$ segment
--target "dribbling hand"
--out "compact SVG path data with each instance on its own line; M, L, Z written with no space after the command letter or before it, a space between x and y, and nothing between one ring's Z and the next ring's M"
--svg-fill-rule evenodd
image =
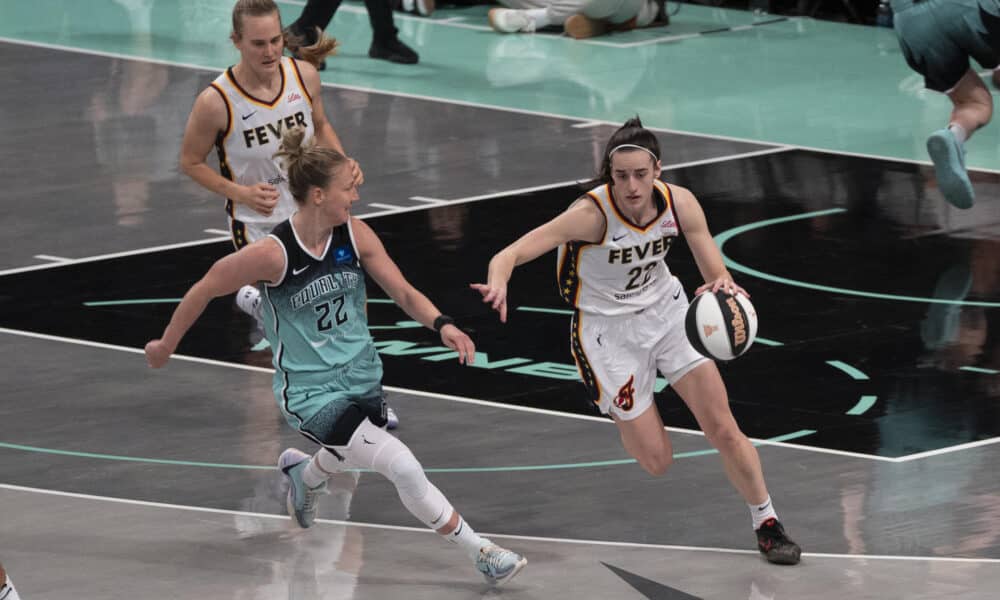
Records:
M743 288L736 284L730 276L724 276L710 282L706 282L695 291L696 296L709 289L714 293L721 289L730 295L734 295L738 293L749 299L750 295Z
M459 360L460 364L474 364L475 350L474 344L469 336L459 328L452 324L447 324L441 328L440 332L441 338L446 346L455 350L459 353Z
M260 182L249 186L244 186L241 202L256 212L269 217L273 212L278 202L279 194L276 187L266 183Z
M168 361L174 349L169 348L161 339L155 339L147 343L145 347L145 354L147 359L147 363L150 367L155 369L164 366Z
M470 287L480 292L483 297L483 302L491 305L493 309L499 312L501 322L506 324L507 314L507 290L506 285L492 284L484 284L475 283L470 285Z

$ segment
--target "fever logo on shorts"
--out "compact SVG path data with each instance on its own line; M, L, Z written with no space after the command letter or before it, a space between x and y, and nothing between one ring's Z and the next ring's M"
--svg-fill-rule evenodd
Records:
M625 411L631 410L634 404L634 396L635 392L634 387L634 375L630 375L628 380L619 390L616 397L613 402L615 406Z

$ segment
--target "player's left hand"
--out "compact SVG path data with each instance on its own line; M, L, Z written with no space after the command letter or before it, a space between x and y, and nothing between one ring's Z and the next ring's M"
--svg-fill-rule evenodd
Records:
M352 158L349 159L350 163L351 175L355 186L361 186L364 182L364 176L362 171L358 162Z
M696 290L695 295L698 295L710 289L713 293L717 292L721 289L730 296L740 293L747 298L751 296L741 287L734 282L731 276L727 274L713 281L707 282L701 286Z
M441 338L445 345L459 353L459 360L460 364L473 364L475 357L475 349L474 344L470 337L463 331L453 324L445 324L440 331Z

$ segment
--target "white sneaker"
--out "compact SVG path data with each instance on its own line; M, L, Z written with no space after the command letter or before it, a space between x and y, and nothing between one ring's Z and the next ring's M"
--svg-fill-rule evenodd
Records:
M386 428L390 430L396 429L399 425L399 421L398 417L395 412L391 407L387 407L386 413L387 423Z
M536 27L534 19L530 17L526 10L495 8L488 12L489 23L494 30L503 33L512 33L521 32L530 33L535 31Z
M258 288L254 286L247 285L242 287L237 293L235 301L238 307L243 311L254 318L260 324L262 323L261 294Z
M527 563L527 559L516 553L497 546L488 540L483 540L488 543L480 549L475 565L490 585L502 585L514 577Z

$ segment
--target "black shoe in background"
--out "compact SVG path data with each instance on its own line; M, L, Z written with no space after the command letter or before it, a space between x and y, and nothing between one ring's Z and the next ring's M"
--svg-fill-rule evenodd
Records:
M765 556L768 561L775 564L790 565L798 564L800 560L801 550L799 546L786 535L783 526L775 518L769 518L756 531L759 551Z
M373 41L368 53L371 58L381 59L400 64L416 64L419 60L418 54L412 49L397 38L392 38L391 40L380 42Z

